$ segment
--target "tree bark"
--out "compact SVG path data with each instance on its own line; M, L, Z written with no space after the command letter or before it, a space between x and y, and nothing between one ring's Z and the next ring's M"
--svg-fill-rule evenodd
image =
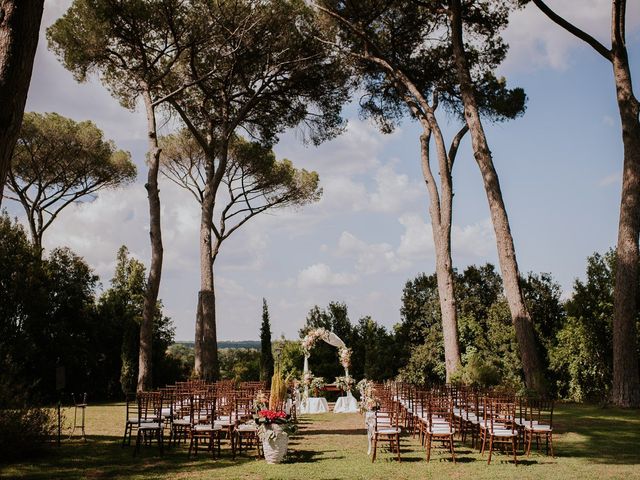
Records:
M215 320L215 303L213 265L211 261L213 213L215 202L215 195L212 184L213 174L212 170L213 160L209 160L206 169L207 182L205 186L201 210L200 235L199 249L200 255L200 289L198 296L196 323L195 356L195 373L198 378L211 380L211 364L210 360L211 346L209 342L211 317Z
M161 213L158 183L158 175L161 150L158 144L155 110L149 90L145 90L143 97L146 111L148 128L148 160L149 166L147 182L145 186L148 194L150 221L151 261L144 299L143 312L140 328L140 339L138 377L137 390L142 391L152 389L152 351L154 319L157 314L157 302L161 277L163 258L163 248L161 232Z
M442 200L440 198L430 166L429 153L429 143L431 132L431 127L424 126L424 133L421 137L421 159L423 174L429 195L429 206L435 250L436 268L436 274L443 332L443 338L445 358L446 382L450 381L451 377L460 366L460 355L457 325L457 314L454 287L454 279L451 252L452 200L453 196L450 171L447 165L446 154L442 145L439 149L439 155L445 155L445 160L440 162L441 190ZM436 142L442 142L438 130Z
M199 362L196 356L196 375L208 381L214 381L219 379L219 364L218 360L214 272L213 217L216 193L222 177L221 173L226 167L226 153L222 157L216 170L215 165L215 159L210 151L207 159L206 180L201 211L200 244L201 288L198 297L196 328L197 337L196 343L200 342L199 350Z
M623 177L616 257L616 272L614 293L613 342L613 373L612 400L614 404L623 407L640 407L640 372L636 341L637 335L635 321L637 313L639 288L638 279L640 256L638 244L640 236L640 104L634 95L625 38L626 0L613 0L611 30L612 48L608 49L592 36L578 28L554 12L541 0L533 0L537 7L552 21L589 45L603 57L612 63L617 100L621 122L624 154L623 167Z
M19 134L32 73L35 54L37 48L39 33L43 10L44 0L0 0L0 207L2 203L4 187L10 165L12 153Z
M502 195L498 177L480 117L475 96L475 90L466 59L463 40L461 5L460 0L450 0L450 17L454 59L463 102L465 119L470 131L474 156L481 172L496 237L499 261L502 273L505 294L510 310L518 343L527 388L543 393L546 389L536 342L533 323L525 304L521 287L515 249L508 218Z
M640 407L640 376L636 341L637 335L635 322L637 317L639 286L638 286L640 258L639 246L640 230L640 124L639 119L640 105L633 93L632 82L624 36L625 2L614 0L612 19L612 61L618 107L621 120L624 152L623 177L616 256L616 269L614 299L613 338L613 377L612 400L618 407Z

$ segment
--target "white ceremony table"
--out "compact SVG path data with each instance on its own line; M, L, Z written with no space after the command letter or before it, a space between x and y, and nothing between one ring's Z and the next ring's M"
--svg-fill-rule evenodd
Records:
M349 391L346 396L340 397L338 398L334 407L334 413L356 413L359 411L356 399Z
M310 397L301 402L299 413L304 414L314 414L325 413L329 412L329 407L326 398L320 397Z

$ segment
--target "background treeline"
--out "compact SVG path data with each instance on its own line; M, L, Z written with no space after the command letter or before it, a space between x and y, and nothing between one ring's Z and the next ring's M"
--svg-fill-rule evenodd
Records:
M4 213L0 217L0 393L1 404L8 405L18 402L46 402L56 399L56 368L63 365L65 372L65 392L89 392L92 399L121 398L124 391L134 391L137 380L139 329L145 284L145 269L141 262L130 257L125 246L118 251L115 273L107 290L97 296L98 278L84 260L67 248L55 248L44 258L40 258L40 250L29 241L23 228ZM184 374L181 363L166 353L173 340L174 331L170 319L164 316L159 304L153 336L154 367L154 384L160 385L173 381Z
M0 218L0 385L2 405L28 400L42 402L56 400L56 366L66 367L66 392L89 392L93 399L121 398L123 392L136 390L139 329L145 284L144 265L130 256L125 246L118 251L115 271L107 289L97 295L98 278L84 260L67 248L54 249L43 259L20 225L4 214ZM586 281L576 280L571 297L563 301L560 286L547 274L529 274L521 280L526 300L536 326L539 352L544 360L545 378L549 388L558 397L581 401L605 401L610 393L612 374L612 320L615 255L610 251L603 255L595 254L587 259ZM325 309L315 305L308 314L300 339L312 328L323 327L333 331L353 349L351 373L354 377L382 380L398 377L421 385L445 382L444 352L436 276L423 274L406 282L403 292L399 323L389 330L369 315L352 322L346 304L332 301ZM519 352L500 276L492 264L472 266L454 274L462 366L454 380L470 384L523 386ZM189 342L174 343L172 321L163 314L159 303L154 327L154 386L159 386L192 377L194 351ZM240 348L221 348L220 353L221 377L240 381L260 379L260 351L257 342L240 342ZM313 373L329 382L343 374L335 348L321 342L313 349L310 365ZM304 356L299 341L281 339L273 342L274 355L280 360L284 371L300 378Z
M575 281L570 299L562 300L560 286L547 274L529 274L521 281L527 305L536 326L537 347L544 361L545 381L550 392L557 397L578 401L604 402L608 400L612 384L612 337L613 289L615 274L615 254L611 250L603 255L595 254L587 259L586 279ZM305 328L300 331L301 338L312 328L324 327L333 331L353 349L351 373L357 378L384 380L398 376L413 383L422 384L444 383L445 379L444 352L436 276L421 274L406 283L402 296L401 321L389 330L368 316L351 323L345 303L332 302L325 310L315 306L308 315ZM506 385L520 390L524 389L522 368L514 329L503 290L502 279L493 265L472 266L454 274L462 365L453 381L481 385ZM336 349L320 342L313 350L310 365L312 372L330 382L344 371L338 362ZM286 342L281 350L285 368L299 377L303 359L302 349L296 342Z

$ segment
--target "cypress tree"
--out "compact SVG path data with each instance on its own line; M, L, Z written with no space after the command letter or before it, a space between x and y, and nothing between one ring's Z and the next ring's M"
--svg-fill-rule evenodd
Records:
M260 332L261 344L260 371L260 380L270 382L274 372L274 360L271 345L271 333L269 315L266 299L263 298L263 304L262 323Z

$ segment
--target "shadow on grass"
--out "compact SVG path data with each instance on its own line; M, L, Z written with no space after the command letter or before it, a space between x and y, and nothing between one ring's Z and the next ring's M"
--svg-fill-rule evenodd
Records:
M325 459L320 458L320 454L324 454L330 452L335 452L335 450L321 452L308 450L293 450L288 453L286 459L284 463L315 463ZM332 459L345 458L341 456L339 457L329 457Z
M573 405L569 408L561 405L554 414L554 430L563 436L559 440L558 436L554 436L554 448L556 457L568 457L587 458L593 463L622 465L627 464L640 464L640 458L640 410L626 410L614 408L604 408L586 405Z
M305 430L300 432L303 436L326 435L344 435L349 436L356 435L365 437L366 433L366 429L337 429L335 430Z
M188 458L187 448L183 446L175 446L171 449L165 448L164 455L160 455L160 450L156 443L149 446L143 445L139 453L134 458L132 446L121 447L121 437L107 436L87 436L87 442L72 441L63 443L60 447L53 447L34 465L30 463L23 463L10 465L19 473L19 478L36 480L45 479L112 478L144 475L150 478L171 478L175 475L206 469L213 470L255 462L257 457L237 456L234 460L229 446L223 445L221 457L212 458L210 452L202 451L195 457ZM14 476L6 477L0 474L0 478L14 478Z

